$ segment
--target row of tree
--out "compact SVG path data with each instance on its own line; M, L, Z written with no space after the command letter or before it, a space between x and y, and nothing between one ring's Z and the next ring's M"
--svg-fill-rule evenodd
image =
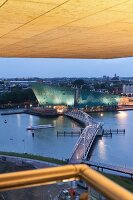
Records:
M24 90L19 88L15 88L12 92L6 92L0 95L0 104L6 104L10 103L14 104L18 103L31 102L35 102L36 100L36 98L32 90L33 89L26 89Z

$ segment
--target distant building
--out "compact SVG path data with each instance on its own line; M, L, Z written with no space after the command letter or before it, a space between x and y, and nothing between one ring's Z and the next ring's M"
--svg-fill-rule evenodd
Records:
M112 77L111 82L117 82L121 79L118 78L120 77L115 74L113 78Z
M120 107L121 105L124 106L133 106L133 98L131 97L122 97L119 102Z
M109 79L109 76L103 75L103 81L109 81L110 77Z
M125 84L123 85L123 89L122 93L127 95L131 94L132 96L133 92L133 84Z
M48 85L41 83L39 84L35 83L37 84L32 84L32 88L35 95L40 105L47 106L56 106L60 105L71 106L76 106L80 108L98 106L113 106L117 105L120 98L118 95L114 95L98 92L92 92L87 89L80 88L80 89L75 88L71 87L62 86L54 85Z

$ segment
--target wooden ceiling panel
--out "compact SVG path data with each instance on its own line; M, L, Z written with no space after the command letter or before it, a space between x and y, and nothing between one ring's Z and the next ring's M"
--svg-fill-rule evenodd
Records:
M48 57L71 58L115 58L120 57L133 56L133 2L130 0L105 0L68 0L27 0L0 0L0 57Z

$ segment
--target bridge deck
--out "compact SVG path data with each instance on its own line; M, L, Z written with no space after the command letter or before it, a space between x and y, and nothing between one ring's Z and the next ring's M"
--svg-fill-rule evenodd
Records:
M99 123L96 123L92 117L82 111L76 110L78 111L70 111L66 113L66 115L75 119L85 124L86 127L85 128L79 138L74 148L71 156L69 160L69 163L79 163L83 160L81 159L86 159L89 152L97 134L100 128L101 127Z
M79 138L79 139L76 144L72 154L69 160L70 163L75 163L80 162L83 160L81 159L86 159L87 156L91 148L93 142L97 134L98 129L95 125L95 127L91 126L92 127L88 126L84 129L84 130L82 134Z
M86 126L90 125L92 122L94 124L95 123L92 117L86 113L82 111L78 110L74 111L74 110L70 111L69 111L65 113L65 115L70 117L81 122L82 123Z

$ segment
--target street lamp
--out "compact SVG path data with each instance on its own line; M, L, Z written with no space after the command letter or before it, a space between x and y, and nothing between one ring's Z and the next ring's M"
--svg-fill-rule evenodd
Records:
M23 148L23 153L25 153L25 140L23 139L22 141L24 145Z
M12 141L12 152L13 150L13 138L10 138L10 141Z

